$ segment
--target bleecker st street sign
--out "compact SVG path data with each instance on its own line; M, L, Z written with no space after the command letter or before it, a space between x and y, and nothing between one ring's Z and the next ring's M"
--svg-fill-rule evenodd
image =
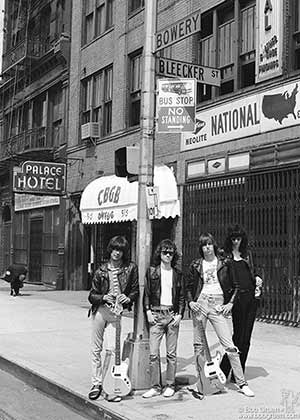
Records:
M221 82L221 73L218 69L210 67L197 65L198 64L189 63L171 59L161 57L157 57L156 61L157 73L166 77L189 78L195 78L197 82L210 85L217 86L219 87Z
M178 42L195 33L201 31L201 14L199 10L178 21L174 23L170 26L160 31L155 34L156 42L156 52L173 44Z
M14 167L13 176L13 191L19 193L26 193L48 195L64 195L66 192L66 165L61 163L30 161L29 161L25 161L21 167Z

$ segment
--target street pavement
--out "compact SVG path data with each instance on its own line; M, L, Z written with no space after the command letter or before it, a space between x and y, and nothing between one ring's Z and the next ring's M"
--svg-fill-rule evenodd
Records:
M119 403L108 402L101 397L96 402L88 401L87 394L90 388L90 320L87 316L89 305L87 301L88 291L56 291L40 285L25 284L20 297L9 296L9 284L0 279L0 369L7 370L45 392L67 403L91 418L141 420L196 420L203 419L218 420L267 419L300 419L300 329L296 328L261 322L256 322L246 372L246 377L255 394L254 398L247 397L236 391L235 384L227 384L225 393L207 396L201 401L193 398L186 386L182 386L174 397L166 398L159 396L146 400L142 398L143 391L137 391ZM177 378L179 383L196 381L193 353L192 321L188 319L181 321L179 338ZM124 316L122 323L122 342L133 328L133 317ZM208 325L207 336L213 353L218 349L217 341L210 325ZM166 367L164 341L161 351L163 375Z

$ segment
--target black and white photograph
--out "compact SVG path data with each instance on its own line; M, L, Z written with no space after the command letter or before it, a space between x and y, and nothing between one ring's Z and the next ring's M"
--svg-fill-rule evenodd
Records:
M300 420L300 0L0 0L0 420Z

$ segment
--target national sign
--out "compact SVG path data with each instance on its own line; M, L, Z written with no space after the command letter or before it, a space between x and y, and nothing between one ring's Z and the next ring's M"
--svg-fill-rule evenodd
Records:
M282 94L268 95L264 95L262 103L262 111L265 117L269 119L273 119L281 124L282 124L283 119L288 118L289 114L293 115L296 120L297 118L295 114L296 100L296 96L298 92L298 83L290 94L286 91Z
M300 80L271 90L227 102L221 105L201 110L196 113L195 132L182 134L181 141L181 151L185 151L212 145L279 129L285 127L300 125L300 97L298 87Z

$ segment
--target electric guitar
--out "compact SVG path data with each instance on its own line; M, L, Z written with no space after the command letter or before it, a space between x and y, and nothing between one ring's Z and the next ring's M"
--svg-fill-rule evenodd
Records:
M126 358L126 361L121 361L120 352L121 321L121 313L123 309L122 305L118 302L118 298L116 298L116 302L112 310L116 316L116 328L115 351L115 360L111 357L107 368L104 376L103 385L103 389L106 394L111 395L120 396L120 397L128 395L132 389L130 380L128 376L128 363Z
M200 331L205 348L205 352L206 360L204 364L204 376L210 380L212 386L218 389L218 391L224 389L224 385L226 382L226 377L224 373L220 367L221 355L219 351L217 351L216 356L212 358L210 351L204 327L202 321L200 321Z

